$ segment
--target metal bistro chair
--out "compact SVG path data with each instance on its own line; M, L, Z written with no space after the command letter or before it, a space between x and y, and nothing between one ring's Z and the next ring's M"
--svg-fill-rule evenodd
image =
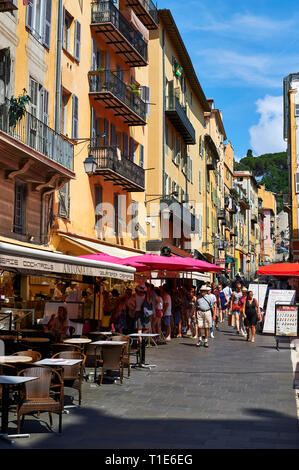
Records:
M123 361L122 363L123 345L115 346L109 345L109 341L107 341L107 346L106 344L102 346L102 370L100 382L102 386L103 378L105 370L118 370L120 373L120 379L121 385L123 380Z
M33 377L38 377L38 380L26 383L24 386L24 390L21 394L19 403L17 407L18 433L20 433L21 423L21 416L22 418L22 426L23 424L25 415L34 412L49 412L50 426L53 427L52 413L57 413L59 416L59 433L62 433L62 417L64 402L64 391L62 378L56 370L48 367L40 367L36 366L36 367L27 368L19 372L18 375ZM51 383L54 377L57 382L58 380L60 391L59 400L57 401L50 397Z
M83 372L85 365L86 358L85 354L79 352L73 351L63 351L55 354L52 358L75 359L82 359L82 362L71 366L62 366L64 371L64 386L72 388L79 392L79 405L81 405L82 391ZM56 384L52 387L55 388Z
M128 367L128 377L130 377L130 344L131 338L128 336L123 336L125 335L121 336L115 336L111 337L111 341L124 341L127 343L122 346L122 363Z
M26 350L28 351L19 351L13 354L13 355L18 356L27 356L32 358L31 364L32 363L36 362L40 360L41 360L42 356L41 355L38 351Z

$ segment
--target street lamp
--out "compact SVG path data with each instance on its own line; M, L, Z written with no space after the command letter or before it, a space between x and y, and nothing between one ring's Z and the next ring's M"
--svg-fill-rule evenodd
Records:
M93 175L95 172L97 168L97 163L93 157L92 154L88 154L90 155L84 160L84 168L87 175Z

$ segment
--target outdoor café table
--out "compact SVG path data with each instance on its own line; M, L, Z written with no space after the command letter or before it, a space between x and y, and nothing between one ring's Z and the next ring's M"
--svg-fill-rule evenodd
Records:
M71 344L78 345L82 351L84 350L84 346L85 346L90 343L91 343L92 340L88 338L70 338L63 341L63 342L67 344Z
M92 342L91 345L96 345L96 351L98 346L104 347L102 346L117 346L126 344L126 341L94 341L96 342ZM94 380L95 383L96 381L96 361L95 363Z
M62 382L64 379L64 370L63 366L72 366L82 362L82 359L75 359L53 358L46 358L41 360L34 363L33 365L44 366L56 367L60 369L60 373L62 378ZM69 408L75 408L78 406L76 405L66 405L68 406L64 406L64 411L66 414L70 413L66 410Z
M10 355L6 356L0 356L0 364L7 364L24 363L31 362L32 360L33 359L29 356L19 356Z
M9 386L24 384L24 383L38 379L38 377L33 377L11 376L5 376L1 375L0 378L0 383L2 386L2 410L1 427L1 431L0 438L10 442L11 443L15 442L11 439L15 438L30 437L30 434L23 434L9 435L7 434L8 430L8 420L9 398Z
M137 338L141 337L142 338L140 355L139 364L136 364L131 367L140 368L147 368L156 367L156 365L150 364L145 364L145 360L146 340L149 338L151 338L159 336L159 334L147 333L135 333L128 335L132 338Z

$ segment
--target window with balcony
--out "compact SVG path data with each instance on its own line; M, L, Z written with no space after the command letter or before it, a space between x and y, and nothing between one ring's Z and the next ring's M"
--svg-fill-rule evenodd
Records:
M74 58L78 61L80 61L81 39L81 24L76 20L74 18L64 7L63 9L63 49Z

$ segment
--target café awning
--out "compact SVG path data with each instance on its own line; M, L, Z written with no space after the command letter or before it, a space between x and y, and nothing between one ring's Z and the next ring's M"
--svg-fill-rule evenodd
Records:
M133 280L136 268L100 261L90 260L66 255L56 252L28 248L18 245L8 243L0 242L0 269L28 273L32 272L37 273L79 275L99 277L112 278L123 280Z
M257 270L258 275L279 276L286 276L290 277L295 276L299 276L299 263L276 263L278 264L273 264L259 267L258 272Z

